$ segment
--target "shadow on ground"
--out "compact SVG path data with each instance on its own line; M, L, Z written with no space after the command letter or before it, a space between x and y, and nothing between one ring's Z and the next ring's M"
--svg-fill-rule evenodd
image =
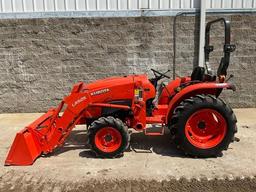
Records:
M133 151L136 153L155 153L160 155L167 156L184 157L184 156L181 152L177 150L175 146L171 141L170 134L169 136L168 130L166 130L166 134L162 136L147 136L142 132L136 133L132 133L131 136L130 147L126 152L130 153L129 152ZM80 158L81 157L92 158L96 158L95 154L91 151L88 144L87 143L88 140L87 135L87 131L85 130L73 130L70 135L69 137L63 146L55 150L52 154L54 156L64 153L71 150L81 149L85 149L79 153Z

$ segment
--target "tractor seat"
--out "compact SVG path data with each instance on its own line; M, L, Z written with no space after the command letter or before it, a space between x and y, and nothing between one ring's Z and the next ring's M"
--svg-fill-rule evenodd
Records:
M203 81L205 73L205 68L203 67L198 66L196 67L195 67L191 75L191 80L194 81L198 80L199 81Z

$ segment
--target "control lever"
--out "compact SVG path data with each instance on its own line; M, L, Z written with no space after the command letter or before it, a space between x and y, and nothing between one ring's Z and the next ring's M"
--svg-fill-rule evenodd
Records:
M235 76L233 74L229 74L231 75L227 78L226 82L227 82Z

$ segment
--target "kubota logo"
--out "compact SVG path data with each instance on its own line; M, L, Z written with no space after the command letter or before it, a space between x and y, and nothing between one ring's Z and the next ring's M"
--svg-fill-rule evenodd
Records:
M107 88L105 89L99 90L91 93L92 97L93 96L105 93L109 92L109 89Z
M86 96L84 96L74 102L72 105L72 107L74 107L85 100L86 100Z

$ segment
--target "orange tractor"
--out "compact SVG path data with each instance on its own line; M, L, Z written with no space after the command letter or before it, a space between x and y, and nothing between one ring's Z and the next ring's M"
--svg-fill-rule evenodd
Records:
M235 46L230 43L230 23L222 18L208 23L206 29L205 60L206 68L200 67L196 67L193 71L190 77L179 77L167 84L159 83L162 78L171 78L166 75L168 71L165 74L153 69L154 77L150 79L145 75L131 75L120 77L114 77L96 81L88 84L81 82L75 84L69 96L65 97L58 107L53 108L19 132L17 133L4 165L31 165L38 156L50 153L58 147L62 146L68 136L74 127L79 124L86 124L88 129L88 141L92 149L98 157L111 158L119 156L126 150L129 145L130 139L128 128L132 128L138 131L143 131L147 135L164 135L164 127L168 127L175 144L187 155L198 157L207 157L218 156L222 151L227 149L229 145L234 139L234 135L237 131L236 124L236 118L231 108L223 101L218 97L223 89L230 89L235 90L234 86L225 80L230 60L230 53L235 50ZM213 48L210 44L210 26L217 22L223 22L225 29L224 55L218 68L217 75L213 75L209 69L209 55ZM146 124L162 124L162 131L156 132L149 131Z

